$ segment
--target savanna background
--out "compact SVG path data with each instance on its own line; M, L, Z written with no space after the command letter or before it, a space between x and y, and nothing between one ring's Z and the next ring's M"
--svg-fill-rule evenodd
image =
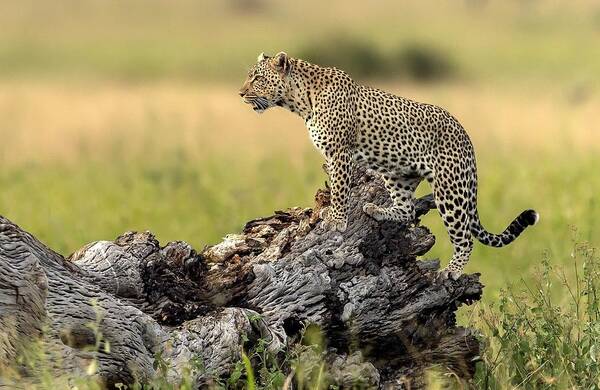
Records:
M126 230L152 230L162 242L184 239L199 249L241 229L245 221L292 205L311 206L314 193L326 180L320 155L313 147L300 118L278 108L259 116L240 101L237 91L258 54L285 51L292 56L345 69L359 81L411 98L442 106L454 114L470 133L477 153L479 173L479 211L486 229L499 233L522 210L533 207L541 213L540 223L507 248L495 249L477 244L466 272L480 272L486 288L482 303L461 310L461 321L481 329L489 345L477 382L482 387L567 388L598 383L595 344L600 343L598 304L591 289L598 285L595 247L600 246L600 156L600 3L590 0L564 2L535 0L390 1L160 0L82 0L62 1L9 0L0 2L0 212L65 256L94 239L112 239ZM450 242L436 212L422 220L435 232L437 243L427 257L439 257L444 265L451 256ZM577 381L588 372L590 382ZM430 191L425 182L418 193ZM534 328L537 320L544 330Z

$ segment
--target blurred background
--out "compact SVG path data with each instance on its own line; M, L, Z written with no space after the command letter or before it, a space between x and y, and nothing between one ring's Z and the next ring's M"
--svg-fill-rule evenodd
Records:
M0 3L0 212L66 256L89 241L114 238L126 230L152 230L164 244L169 240L186 240L198 249L242 228L245 221L289 206L312 206L314 191L326 181L320 155L312 147L301 119L278 108L258 116L236 94L257 54L282 52L323 65L334 65L350 72L356 80L406 97L442 106L458 117L472 137L477 154L480 180L479 209L485 227L499 233L522 209L536 208L542 221L509 247L497 249L477 245L467 272L482 272L488 300L493 300L505 284L528 275L544 259L563 264L570 263L574 239L600 245L599 165L600 133L600 2L579 0L565 2L533 0L387 1L165 0L63 0L59 1L5 0ZM444 265L451 256L451 246L437 213L430 213L423 222L435 232L438 242L428 257L440 257ZM426 183L419 188L421 195L430 192Z

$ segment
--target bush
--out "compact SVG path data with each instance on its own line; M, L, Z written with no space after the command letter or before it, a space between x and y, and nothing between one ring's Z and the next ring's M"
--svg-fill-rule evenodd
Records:
M574 244L572 255L574 276L569 279L563 270L551 266L547 257L543 260L541 269L532 286L524 283L524 287L518 291L512 288L503 291L497 308L481 308L477 314L479 323L487 339L484 356L476 377L477 387L487 389L523 388L532 389L564 389L569 388L600 389L600 264L596 250L586 243ZM559 296L568 297L567 302L556 302L551 296L556 284L561 284L563 293Z
M439 49L418 43L410 43L388 53L383 53L374 45L359 38L355 38L339 35L334 35L326 39L308 45L298 52L298 57L322 66L336 67L344 70L354 77L399 77L422 82L437 79L449 78L455 75L455 66L448 56Z
M433 48L422 45L415 44L411 44L401 48L392 62L392 66L398 67L398 71L402 75L408 78L419 81L426 81L447 78L454 74L454 66L447 56L440 51Z
M380 75L386 73L386 60L372 45L359 39L350 38L337 35L305 47L299 54L299 57L310 62L323 66L340 68L357 77L368 77Z

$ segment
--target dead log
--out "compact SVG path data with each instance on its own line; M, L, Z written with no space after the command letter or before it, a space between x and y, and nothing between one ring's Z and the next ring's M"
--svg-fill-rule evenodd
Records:
M329 204L329 191L317 191L315 208L294 208L248 222L241 233L228 235L222 242L197 252L186 243L180 241L161 246L150 232L124 234L113 241L98 241L85 246L65 259L5 218L0 217L0 361L5 363L16 357L32 338L38 338L63 357L55 369L84 376L86 364L95 359L99 365L95 376L110 388L113 384L148 380L157 375L157 358L169 362L168 376L175 379L194 361L201 367L192 373L199 388L230 375L243 350L248 351L260 340L275 357L287 353L297 344L305 326L319 326L328 344L324 358L331 382L346 387L358 381L368 388L421 388L424 370L433 365L445 367L466 381L473 375L480 347L474 331L456 326L455 313L459 306L479 299L483 288L476 275L463 275L457 280L436 281L437 260L418 261L436 242L427 227L374 221L361 211L364 203L390 204L389 198L378 178L360 169L354 174L348 230L342 234L322 229L318 212ZM435 207L429 196L416 201L418 217ZM97 323L101 338L91 330L89 323Z

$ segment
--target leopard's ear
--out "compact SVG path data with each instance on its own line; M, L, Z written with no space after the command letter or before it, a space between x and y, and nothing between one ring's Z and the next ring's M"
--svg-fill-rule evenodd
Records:
M291 64L289 56L284 52L279 52L273 59L272 65L275 70L283 77L288 76L291 71Z
M268 58L271 58L268 56L263 52L257 57L257 62L260 62Z

